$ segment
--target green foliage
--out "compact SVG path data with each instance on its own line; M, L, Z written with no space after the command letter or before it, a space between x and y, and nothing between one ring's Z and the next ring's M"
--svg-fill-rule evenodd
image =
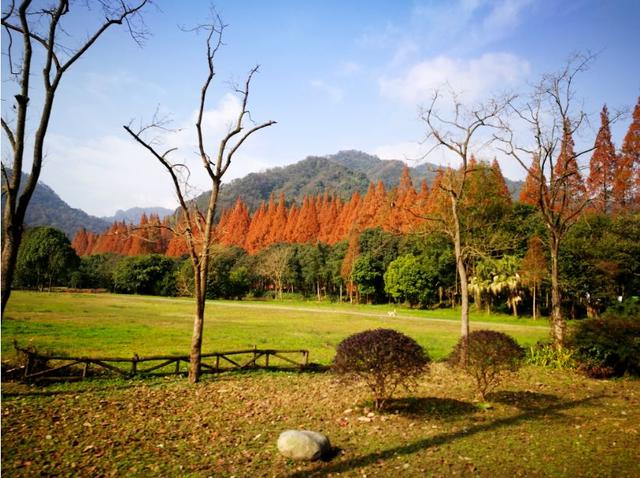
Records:
M577 365L575 357L575 352L571 349L566 347L558 348L551 344L543 342L539 342L536 344L528 347L526 351L526 363L531 365L555 369L574 369Z
M620 303L617 301L612 305L603 313L602 318L606 319L613 318L623 318L636 319L640 318L640 297L633 296Z
M120 261L114 271L114 287L117 292L138 294L168 296L176 294L176 281L175 272L177 265L175 260L156 254L150 255L127 257Z
M49 227L37 227L26 231L18 255L16 269L16 285L20 287L43 289L55 285L66 285L72 273L78 268L80 261L68 239L62 231Z
M586 310L592 316L602 313L608 307L616 302L618 296L640 291L640 214L629 214L613 217L593 214L585 217L572 227L563 243L560 253L560 278L565 300L565 306L569 308L575 318L583 316Z
M379 261L377 261L368 253L359 256L354 263L352 276L354 281L357 285L359 292L369 300L375 297L381 286L383 274L383 270Z
M569 337L568 345L575 350L577 359L580 363L580 368L588 375L596 378L626 375L624 374L640 375L640 321L638 317L630 318L616 317L612 315L607 318L587 319L576 323Z
M79 269L73 278L71 286L77 288L102 289L106 289L113 292L115 290L114 283L114 273L119 263L124 257L111 253L99 254L82 257Z
M398 237L379 228L374 228L363 231L359 239L359 245L360 255L353 264L353 280L357 284L359 292L366 297L368 302L383 302L385 298L383 274L391 262L397 258L399 245L399 241Z
M469 291L475 295L477 308L481 309L482 302L485 301L487 311L490 312L491 308L492 298L506 298L506 303L514 312L514 316L517 316L517 304L521 301L520 294L521 281L518 272L520 265L520 261L516 256L510 255L505 255L498 259L492 258L485 258L477 262L474 269L474 274L471 278L469 286Z
M333 372L364 381L373 394L376 409L382 409L400 385L408 388L424 373L430 361L428 354L415 340L399 332L389 329L376 329L362 332L352 335L345 339L338 345L333 367Z
M391 263L384 275L385 291L397 301L404 302L408 302L412 307L419 304L426 305L435 292L433 287L434 279L432 274L433 270L427 270L419 261L415 256L409 254L399 257Z
M226 247L221 246L214 248L210 259L206 293L207 299L225 298L228 299L240 298L246 294L250 285L251 281L248 269L240 265L247 255L244 250L236 246ZM236 268L242 267L241 272Z
M476 330L469 334L466 341L461 338L448 358L449 364L455 367L459 367L474 379L478 394L482 400L486 400L486 394L500 384L506 372L514 372L518 370L524 357L524 351L513 338L504 333L490 330Z

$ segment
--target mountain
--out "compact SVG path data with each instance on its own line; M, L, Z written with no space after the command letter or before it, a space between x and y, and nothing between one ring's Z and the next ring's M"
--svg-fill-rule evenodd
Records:
M364 174L334 162L329 161L324 157L311 156L297 163L284 167L273 168L260 173L252 173L242 178L236 179L222 186L219 199L219 212L232 206L236 199L240 196L250 210L256 210L261 202L268 200L270 194L274 193L277 199L280 193L284 193L288 202L295 201L301 205L304 195L316 195L326 191L335 193L347 200L356 191L365 192L369 183L369 178ZM208 192L200 196L196 200L201 207L206 207Z
M396 186L399 182L401 175L406 163L399 160L382 160L376 156L355 150L349 150L345 151L341 151L336 154L327 156L327 160L334 162L355 171L365 174L372 182L376 183L381 180L387 188ZM424 179L430 185L435 177L436 171L442 167L432 163L425 162L409 168L416 189ZM523 183L520 181L514 181L504 178L514 199L518 197L521 188Z
M250 174L223 185L220 193L218 212L230 208L239 196L250 210L256 210L262 201L267 201L272 191L277 198L280 193L284 193L287 201L301 204L305 194L314 195L327 191L335 193L347 200L356 190L364 195L370 182L376 183L381 180L387 189L398 185L405 163L399 160L383 160L373 155L354 150L349 150L322 157L312 156L288 166L269 169L263 172ZM422 163L409 169L416 189L424 178L430 185L440 166L429 163ZM522 182L505 179L514 199L519 193ZM206 207L208 192L199 196L196 200L200 207Z
M158 216L162 219L166 216L174 214L174 210L161 207L135 207L125 210L117 210L114 216L106 217L100 218L110 223L117 221L129 223L138 224L143 214L149 215L154 214Z
M108 221L88 214L80 209L73 208L61 199L50 187L40 181L35 189L26 213L25 222L26 226L33 226L42 225L51 226L63 231L71 239L79 229L84 228L96 232L101 232L108 228L110 224ZM21 184L24 185L28 179L27 174L22 174ZM2 210L4 211L5 198L3 193L2 200ZM11 176L11 169L6 170Z

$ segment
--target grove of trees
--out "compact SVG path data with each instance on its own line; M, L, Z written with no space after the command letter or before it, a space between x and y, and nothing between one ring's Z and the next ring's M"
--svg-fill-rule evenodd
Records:
M417 191L407 170L398 186L386 191L383 185L371 185L364 198L357 193L344 200L328 192L319 196L306 198L302 205L288 204L285 197L274 198L251 213L239 198L232 209L223 211L213 233L217 243L210 251L206 297L237 299L247 296L287 296L380 303L395 302L417 307L442 307L460 303L460 287L451 237L427 219L448 203L439 183L447 171L440 172L429 189L425 183ZM498 310L519 315L546 316L552 311L548 227L537 204L540 189L530 173L516 202L511 199L498 165L470 158L465 194L460 210L468 253L465 262L471 301L480 310ZM612 199L606 208L598 200L607 184L619 182L615 173L608 178L590 172L586 182L576 168L576 186L591 198L563 238L558 257L562 315L573 318L600 315L606 308L640 292L640 222L638 188L638 166L633 166L624 204ZM115 224L102 236L80 231L72 243L82 262L66 284L131 293L186 295L193 294L193 269L179 245L182 239L163 225L175 226L176 218L142 217L140 225ZM617 165L625 154L638 165L634 131L640 131L640 103L636 108L622 148L611 161ZM618 166L612 169L627 177L629 169ZM591 156L603 157L597 146ZM155 285L144 284L149 276ZM603 162L591 161L592 168Z

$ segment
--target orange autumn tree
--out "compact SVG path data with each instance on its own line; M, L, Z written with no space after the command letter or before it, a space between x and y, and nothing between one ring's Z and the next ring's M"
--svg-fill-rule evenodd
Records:
M632 210L636 211L640 209L640 97L639 97L632 115L632 120L624 139L620 154L620 158L616 170L612 193L615 205L618 210Z
M601 213L608 214L612 209L612 197L613 187L615 180L617 165L615 148L611 136L609 116L608 110L605 104L600 114L601 124L595 140L594 150L590 162L590 172L587 181L588 192L591 199L591 208L596 211Z
M519 202L533 206L538 206L543 197L547 195L548 193L547 181L545 175L540 166L540 159L539 155L534 155L531 164L528 168L524 184L519 195Z

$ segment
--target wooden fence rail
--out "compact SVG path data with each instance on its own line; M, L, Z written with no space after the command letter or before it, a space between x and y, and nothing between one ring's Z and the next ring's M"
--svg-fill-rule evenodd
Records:
M189 355L164 355L141 357L136 354L132 358L102 357L73 357L62 355L42 354L32 350L19 347L16 342L14 345L18 353L24 354L26 358L22 376L25 381L48 380L81 380L89 376L90 368L124 377L132 377L138 375L176 375L188 372ZM236 369L275 368L288 368L305 369L309 364L309 350L291 350L259 349L255 347L251 349L223 352L202 353L201 373L216 373ZM300 357L299 361L294 360L296 356Z

